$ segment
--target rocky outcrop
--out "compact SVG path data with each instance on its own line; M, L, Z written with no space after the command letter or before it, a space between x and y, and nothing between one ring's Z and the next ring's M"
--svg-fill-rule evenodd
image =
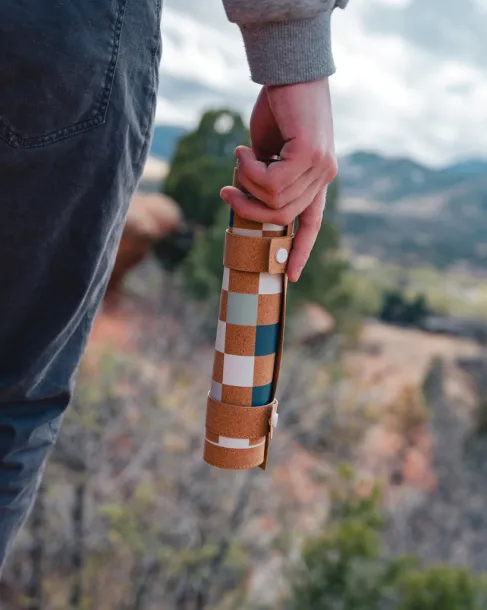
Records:
M312 344L317 340L325 338L332 333L335 327L335 320L327 310L321 306L315 303L307 303L299 308L291 318L289 328L289 338L291 342L304 345Z
M119 292L122 281L129 270L146 258L150 251L152 245L177 229L181 221L181 213L176 203L170 198L164 195L155 193L149 194L138 193L133 199L130 206L126 223L108 289L109 296Z

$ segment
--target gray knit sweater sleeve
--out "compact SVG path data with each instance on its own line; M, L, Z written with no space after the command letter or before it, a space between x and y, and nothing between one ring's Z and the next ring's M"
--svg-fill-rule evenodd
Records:
M332 75L335 70L331 46L330 22L333 9L338 6L344 8L349 0L222 0L229 20L237 24L241 30L253 81L267 85L290 84L314 80Z

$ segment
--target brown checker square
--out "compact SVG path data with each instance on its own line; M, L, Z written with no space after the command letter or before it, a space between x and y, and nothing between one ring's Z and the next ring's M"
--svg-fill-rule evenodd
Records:
M207 430L206 431L206 439L210 441L218 444L219 442L219 435L212 432L213 431Z
M264 442L266 437L260 437L262 438L249 439L249 444L250 446L254 446L259 445Z
M215 349L214 360L212 378L215 382L222 383L223 379L224 358L224 354L216 350Z
M242 387L234 386L222 385L222 402L229 404L237 405L242 406L252 406L252 387Z
M251 326L230 324L226 323L225 344L225 354L229 354L243 356L253 356L255 352L256 336L256 326Z
M279 230L281 231L274 231L267 230L263 231L263 237L280 237L284 235L285 235L285 231Z
M264 356L255 356L254 373L254 386L261 386L266 385L272 382L274 374L275 354L272 354Z
M228 298L228 293L226 290L222 290L221 295L220 303L219 316L219 320L224 321L226 321L227 312Z
M259 274L255 273L238 271L231 269L229 272L229 291L242 294L258 294L259 290Z
M262 223L257 222L242 218L236 214L234 214L233 223L233 228L240 228L256 230L262 230Z
M259 294L258 301L258 309L257 324L262 325L277 324L280 320L282 293L276 294Z

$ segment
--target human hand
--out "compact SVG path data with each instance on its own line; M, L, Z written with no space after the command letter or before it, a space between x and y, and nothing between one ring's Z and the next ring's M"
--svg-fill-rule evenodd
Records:
M336 177L337 167L334 146L333 123L328 79L283 86L263 86L253 110L250 123L250 130L252 149L242 146L236 149L239 182L257 199L250 199L241 191L233 187L223 187L221 196L241 217L260 222L287 225L299 217L299 228L295 237L287 272L290 281L297 281L307 261L321 226L325 202L327 185ZM269 159L276 155L280 156L280 162L268 165L258 159Z

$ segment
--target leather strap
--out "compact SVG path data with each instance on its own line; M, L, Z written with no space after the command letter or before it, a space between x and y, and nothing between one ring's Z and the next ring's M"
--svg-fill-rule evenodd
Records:
M241 439L252 439L264 437L271 432L270 420L273 412L277 410L277 399L267 405L259 407L248 407L231 405L217 401L208 395L206 418L206 425L207 429L216 434L230 438Z
M288 235L280 237L256 237L236 234L227 230L225 236L224 259L224 266L230 269L240 271L257 273L262 272L273 274L282 274L286 273L288 261L292 246L294 235Z

